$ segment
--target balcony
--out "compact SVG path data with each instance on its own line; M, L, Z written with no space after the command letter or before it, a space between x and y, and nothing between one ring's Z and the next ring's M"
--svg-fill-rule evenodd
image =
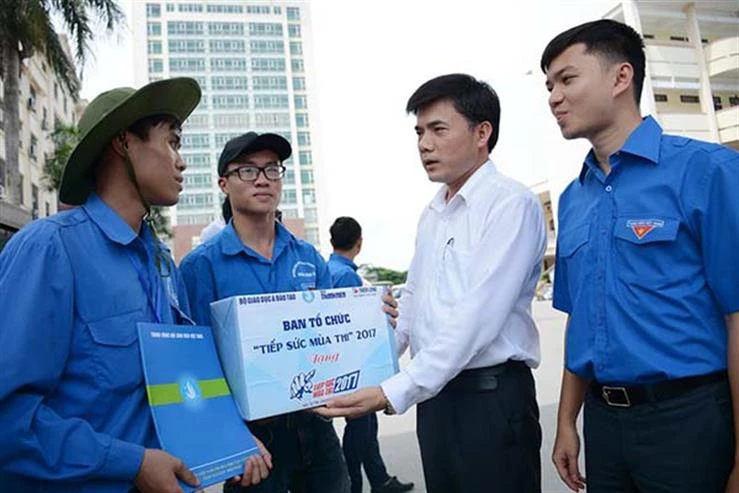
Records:
M713 77L721 75L729 78L735 81L739 78L739 37L729 37L714 42L708 45L705 49L705 56L708 67L709 76Z
M659 119L665 133L674 134L707 141L711 141L712 139L709 128L708 116L703 113L659 113Z
M655 88L697 88L700 80L700 72L695 51L691 46L683 42L673 42L662 41L658 42L646 42L647 69Z
M739 106L735 106L730 108L718 111L716 113L717 124L719 132L719 136L721 143L739 150Z

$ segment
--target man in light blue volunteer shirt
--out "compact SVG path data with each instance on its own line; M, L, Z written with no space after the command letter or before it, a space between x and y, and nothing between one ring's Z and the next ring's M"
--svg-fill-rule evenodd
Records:
M371 493L401 493L413 489L414 483L401 483L397 477L388 474L380 453L377 435L378 431L378 422L376 413L372 412L363 416L352 418L347 418L342 445L351 481L351 493L362 493L362 466L371 485ZM362 229L358 222L350 217L338 217L330 228L330 240L334 251L327 262L334 288L357 287L364 285L362 279L357 273L357 266L353 261L362 249Z
M221 233L189 254L182 262L181 269L190 298L193 316L199 324L210 325L210 303L230 296L332 288L331 278L325 262L313 246L291 234L275 217L281 194L285 166L281 163L293 153L290 144L280 135L249 132L227 142L219 159L219 185L230 202L233 216ZM267 480L249 491L260 493L285 493L289 490L310 493L349 493L349 480L340 445L331 421L309 412L297 412L247 423L256 436L263 440L275 458L275 467ZM226 485L224 491L241 491L234 485ZM397 316L394 308L388 311Z
M168 206L176 203L182 186L184 163L179 153L181 124L200 101L201 90L193 79L181 78L155 82L140 89L118 88L101 94L90 103L78 124L82 135L66 166L60 190L60 201L80 207L31 223L14 236L0 255L0 312L4 318L0 330L0 490L12 492L151 493L182 491L177 480L196 486L198 481L180 460L160 450L147 402L137 339L137 322L188 323L188 302L184 286L165 247L143 221L151 205Z

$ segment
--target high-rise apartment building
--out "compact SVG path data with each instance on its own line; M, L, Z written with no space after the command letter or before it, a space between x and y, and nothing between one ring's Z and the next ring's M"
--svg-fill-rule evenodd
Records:
M168 210L175 234L175 255L178 259L199 242L196 232L219 215L223 196L218 187L217 159L226 141L248 130L277 133L288 139L293 147L293 156L284 164L287 168L280 208L287 223L301 218L305 239L319 245L318 214L310 112L311 108L311 55L309 10L307 2L223 0L177 1L153 0L134 2L132 22L135 59L135 76L138 85L166 77L187 76L195 78L203 90L203 100L184 125L182 153L187 165L184 188L177 206Z
M56 126L75 124L82 109L77 94L72 94L52 70L43 53L38 52L22 61L19 82L19 111L20 125L18 167L16 179L11 182L5 159L5 134L3 113L0 109L0 250L14 232L35 218L48 216L57 212L58 199L56 191L47 190L43 171L46 158L54 152L54 142L49 138ZM71 55L66 36L60 35L62 45L71 59ZM0 77L0 98L3 93L3 82Z

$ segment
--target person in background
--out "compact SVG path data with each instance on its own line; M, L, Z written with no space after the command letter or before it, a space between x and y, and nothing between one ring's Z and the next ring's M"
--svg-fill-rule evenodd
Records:
M396 476L389 475L380 453L378 439L378 421L376 413L372 412L363 416L346 419L342 446L351 481L351 493L362 493L362 466L370 483L372 493L394 493L410 491L414 487L413 483L401 483ZM358 222L350 217L338 217L330 228L330 240L333 250L327 263L334 288L359 287L363 285L363 280L357 273L357 266L353 261L362 249L362 229Z

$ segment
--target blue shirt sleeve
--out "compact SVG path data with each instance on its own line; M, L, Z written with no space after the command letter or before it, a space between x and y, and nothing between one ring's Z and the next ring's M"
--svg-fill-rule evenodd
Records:
M103 478L133 481L143 459L144 448L97 432L84 419L62 417L45 404L47 397L53 394L64 373L73 341L74 319L74 275L57 229L44 221L30 225L12 238L0 255L0 311L4 319L0 329L0 376L0 469L34 478L53 481L70 479Z
M560 214L558 226L560 231L557 235L557 242L555 252L555 261L552 303L553 307L558 310L570 314L572 311L572 305L569 287L566 264L562 257L563 248L562 243L568 240L565 235L562 235L562 218ZM566 194L563 194L560 199L559 206L559 211L562 211L566 206Z
M706 280L724 315L739 311L739 262L735 256L739 240L739 153L730 148L717 146L711 150L696 153L695 161L689 167L691 175L686 182L686 197L691 208L692 228L697 233L701 245Z
M217 300L216 286L214 284L214 279L210 264L205 256L200 254L194 255L192 254L184 258L180 266L180 270L184 283L189 301L191 315L194 321L199 325L211 326L210 303Z

